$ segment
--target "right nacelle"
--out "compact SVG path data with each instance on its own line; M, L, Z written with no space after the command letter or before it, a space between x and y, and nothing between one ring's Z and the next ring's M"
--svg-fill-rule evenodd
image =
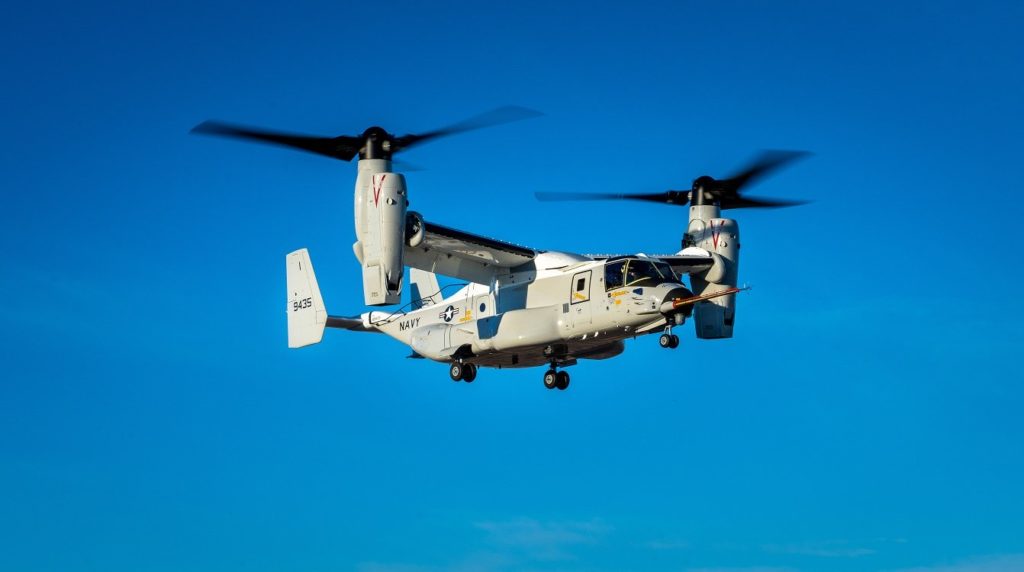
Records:
M691 284L693 292L698 295L710 294L737 286L740 240L737 221L731 219L714 218L706 221L698 219L691 220L687 233L692 244L711 253L716 263L705 273L691 275ZM732 294L699 303L695 306L693 315L697 337L704 339L732 338L735 315L736 294Z

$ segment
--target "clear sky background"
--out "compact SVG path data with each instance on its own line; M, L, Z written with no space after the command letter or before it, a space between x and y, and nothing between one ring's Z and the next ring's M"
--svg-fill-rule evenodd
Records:
M8 4L0 21L0 68L3 84L0 202L0 571L228 571L643 570L1000 572L1024 569L1024 481L1021 266L1024 10L1019 2L825 2L515 3L515 7L442 3L65 2ZM680 350L661 351L654 336L630 341L622 357L574 366L570 391L545 391L540 370L482 371L474 385L451 383L444 365L406 358L408 350L387 337L329 330L319 347L286 350L284 254L308 246L330 312L347 315L363 311L351 218L354 165L275 148L187 135L192 125L209 118L329 135L354 134L375 123L401 134L436 128L507 103L542 110L544 117L437 141L402 156L426 170L408 173L412 206L434 221L539 248L587 252L666 252L678 246L687 210L655 204L538 204L533 191L646 192L687 187L697 175L725 176L763 148L806 149L816 154L752 188L749 194L814 200L801 208L735 212L745 236L740 280L755 287L740 297L735 339L700 342L687 325Z

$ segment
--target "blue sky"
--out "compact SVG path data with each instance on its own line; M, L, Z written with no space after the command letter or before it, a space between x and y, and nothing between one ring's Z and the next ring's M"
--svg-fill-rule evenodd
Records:
M472 3L65 3L9 6L0 22L3 104L0 319L0 569L13 571L350 570L369 572L456 570L1008 571L1024 569L1024 478L1020 238L1024 82L1019 2L901 3L519 3L509 9ZM636 192L685 187L699 174L725 175L763 148L810 149L815 155L753 188L750 194L814 200L804 208L736 213L745 239L740 280L755 287L740 298L735 339L701 342L685 327L681 349L666 353L652 337L632 341L618 359L578 365L569 392L544 391L539 370L483 371L473 385L451 383L443 365L405 358L409 351L386 337L328 331L323 344L297 352L285 349L284 253L308 246L331 313L362 312L358 268L350 249L353 165L278 149L187 135L192 125L209 118L322 134L355 133L374 123L401 134L435 128L506 103L543 110L544 117L428 144L402 157L426 170L408 173L412 206L434 221L540 248L588 252L665 252L678 245L687 212L657 205L536 203L536 190Z

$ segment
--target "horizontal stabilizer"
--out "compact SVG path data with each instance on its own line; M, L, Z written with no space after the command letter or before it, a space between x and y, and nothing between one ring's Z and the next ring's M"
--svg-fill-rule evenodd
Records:
M352 317L328 316L326 326L330 328L344 329L354 331L380 332L373 328L368 328L360 316Z

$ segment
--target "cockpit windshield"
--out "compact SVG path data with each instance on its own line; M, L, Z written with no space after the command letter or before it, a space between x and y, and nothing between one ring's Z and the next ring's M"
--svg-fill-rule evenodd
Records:
M626 259L606 263L605 280L606 289L612 289L620 287L647 286L654 286L666 282L674 282L679 281L670 266L665 262L641 259Z

